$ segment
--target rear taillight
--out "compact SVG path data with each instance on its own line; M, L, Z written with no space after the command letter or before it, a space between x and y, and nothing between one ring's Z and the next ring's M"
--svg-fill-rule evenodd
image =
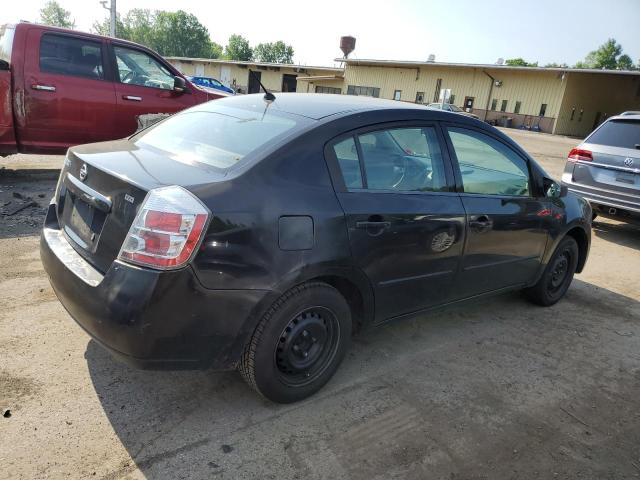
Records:
M573 162L582 161L591 161L593 160L591 151L584 149L577 148L573 148L570 152L568 156L568 160Z
M124 261L154 268L165 269L179 268L189 262L202 239L209 217L209 211L198 199L182 187L172 186L151 190L141 206L122 246L118 258Z

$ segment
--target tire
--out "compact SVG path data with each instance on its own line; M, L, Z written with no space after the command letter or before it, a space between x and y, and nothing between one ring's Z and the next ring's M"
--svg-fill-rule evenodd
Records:
M301 400L317 392L333 376L349 347L352 328L351 312L346 300L336 289L327 284L319 282L310 282L295 287L284 294L274 303L261 319L252 337L245 346L238 369L245 380L253 389L271 401L279 403L289 403Z
M564 296L572 281L577 266L579 253L578 246L575 240L571 237L565 237L558 245L545 270L538 282L532 287L525 290L525 293L529 300L536 304L543 306L550 306L556 303Z

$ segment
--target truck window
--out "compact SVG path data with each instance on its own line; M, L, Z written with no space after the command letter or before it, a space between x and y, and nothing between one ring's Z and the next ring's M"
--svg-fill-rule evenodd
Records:
M95 79L104 79L104 70L102 60L102 46L100 42L54 34L45 34L41 37L39 62L41 71L51 73Z
M6 25L2 25L0 28L0 60L10 64L12 48L13 39L15 30L13 27Z
M114 50L118 67L119 79L121 83L135 85L171 90L174 88L174 77L168 69L154 58L146 53L141 51L123 47L115 46Z

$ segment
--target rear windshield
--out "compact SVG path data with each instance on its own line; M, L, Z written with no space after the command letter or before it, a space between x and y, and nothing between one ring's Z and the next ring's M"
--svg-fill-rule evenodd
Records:
M612 120L605 123L588 137L585 142L602 145L636 149L636 145L640 145L640 121L634 120Z
M199 162L221 169L231 168L246 156L264 146L269 142L280 140L298 129L302 120L290 116L263 110L248 110L208 104L204 109L187 111L176 115L150 129L143 132L134 138L136 144L146 145L168 152L173 159L186 163Z
M5 25L0 25L0 60L2 60L9 64L10 64L12 46L14 35L15 29L13 26Z

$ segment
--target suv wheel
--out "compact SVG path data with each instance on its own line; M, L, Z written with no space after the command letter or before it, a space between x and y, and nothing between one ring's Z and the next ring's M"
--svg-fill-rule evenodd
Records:
M287 292L278 299L261 319L252 337L245 347L239 366L240 372L249 385L265 397L275 402L286 403L298 401L315 393L328 381L337 369L349 346L351 331L351 314L347 302L336 289L325 283L315 282L300 285Z
M579 253L577 242L571 237L565 237L559 244L549 262L543 274L536 285L530 288L525 290L527 297L534 303L544 306L549 306L554 304L562 298L571 284L577 266Z

